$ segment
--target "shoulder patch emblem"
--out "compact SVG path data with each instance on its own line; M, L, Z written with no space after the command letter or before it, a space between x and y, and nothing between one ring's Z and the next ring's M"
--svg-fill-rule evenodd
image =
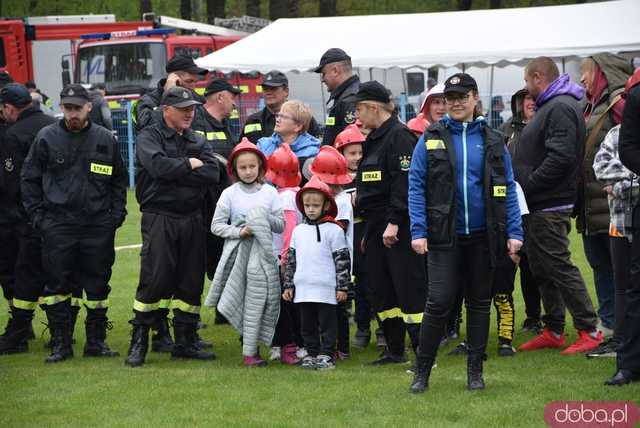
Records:
M4 160L4 167L5 171L10 172L12 172L14 169L15 167L12 158L8 158Z
M345 123L350 124L351 124L355 123L356 119L356 116L354 111L350 111L346 113L345 118Z
M404 156L400 156L399 159L400 167L401 171L407 171L410 169L411 157L412 156L402 155Z

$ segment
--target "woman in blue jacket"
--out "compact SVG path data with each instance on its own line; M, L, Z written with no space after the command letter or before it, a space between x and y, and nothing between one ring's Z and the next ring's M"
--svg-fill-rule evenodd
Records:
M517 263L519 250L522 245L523 234L511 163L503 135L491 129L482 117L474 117L474 110L479 100L477 84L469 74L459 73L446 80L444 92L449 111L448 116L427 128L414 150L409 173L409 211L411 223L412 247L418 254L428 254L429 290L420 336L419 354L411 392L423 392L428 386L428 380L449 313L453 307L458 288L462 286L467 309L467 330L468 348L467 385L470 390L484 389L482 370L488 336L492 293L492 274L498 258L506 252Z

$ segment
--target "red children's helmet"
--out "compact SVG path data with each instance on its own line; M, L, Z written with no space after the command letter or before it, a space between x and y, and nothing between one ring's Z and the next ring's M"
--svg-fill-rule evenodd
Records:
M635 71L629 78L626 83L624 93L628 95L632 88L639 84L640 84L640 68L639 68L635 70Z
M334 141L334 147L340 152L342 152L343 148L348 145L353 144L362 144L366 140L364 136L360 131L356 124L346 126L344 130L337 135Z
M343 155L334 148L330 146L322 146L312 163L310 169L312 173L320 178L325 183L338 185L347 184L352 182L352 178L348 173L347 163Z
M313 176L296 195L296 203L297 207L300 212L304 213L304 208L302 198L304 193L311 190L320 192L325 195L325 196L329 202L329 208L326 214L334 219L337 215L337 206L333 195L328 185L321 181L320 177Z
M229 156L227 164L227 172L229 177L235 177L234 165L234 161L237 156L244 152L250 152L254 153L258 156L262 163L263 172L267 170L268 166L267 160L265 156L258 148L258 147L245 137L235 146Z
M420 133L418 134L423 134L425 130L429 124L425 118L423 113L419 113L416 117L412 119L407 123L407 127L413 132Z
M278 187L295 187L300 184L301 178L299 160L293 152L288 144L283 144L277 149L276 149L268 159L268 169L265 176L266 179Z

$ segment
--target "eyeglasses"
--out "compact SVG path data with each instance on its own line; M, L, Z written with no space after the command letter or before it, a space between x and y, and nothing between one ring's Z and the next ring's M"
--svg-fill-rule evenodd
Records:
M445 98L447 104L451 105L460 104L464 104L468 101L470 97L470 96L469 92L465 95L446 95Z
M297 120L291 116L284 114L280 113L276 113L275 115L276 119L285 119L290 120L296 122L297 122Z

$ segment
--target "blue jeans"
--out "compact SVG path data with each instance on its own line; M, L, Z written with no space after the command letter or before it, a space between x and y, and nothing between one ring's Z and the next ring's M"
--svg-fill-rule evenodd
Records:
M610 249L610 237L606 234L597 234L595 235L582 235L585 253L587 260L593 271L595 287L599 306L597 312L600 319L605 328L615 329L615 290L613 272Z

